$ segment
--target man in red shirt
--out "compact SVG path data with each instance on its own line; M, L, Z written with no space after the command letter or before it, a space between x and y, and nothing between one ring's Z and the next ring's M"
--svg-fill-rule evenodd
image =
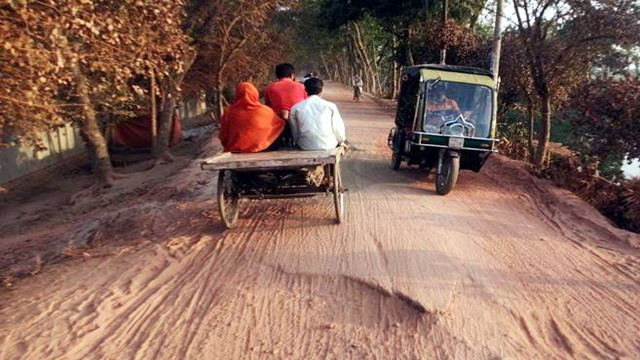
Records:
M289 112L292 106L301 101L307 98L304 85L295 81L295 70L292 64L284 63L276 66L275 69L276 76L278 80L272 83L264 90L265 104L273 109L278 115L287 120L289 116Z

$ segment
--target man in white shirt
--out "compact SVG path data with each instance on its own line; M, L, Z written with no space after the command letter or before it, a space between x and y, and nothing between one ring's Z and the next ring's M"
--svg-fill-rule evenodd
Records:
M323 87L323 83L321 79L317 78L310 78L304 83L305 89L309 97L305 100L294 105L291 109L289 120L292 136L295 143L301 148L305 150L317 150L330 149L334 148L346 140L345 129L344 122L335 104L325 100L320 97Z

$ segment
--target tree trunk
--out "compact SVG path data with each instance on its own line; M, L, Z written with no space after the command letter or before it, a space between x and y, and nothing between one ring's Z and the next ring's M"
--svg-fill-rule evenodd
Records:
M95 111L90 98L86 76L82 72L77 64L72 67L74 79L77 89L77 100L81 106L83 120L81 121L79 126L80 134L86 146L91 163L93 171L106 186L111 186L113 182L113 170L105 139L100 130Z
M399 84L399 64L394 60L392 64L392 84L391 99L395 100L398 94Z
M392 84L391 99L396 99L399 90L400 66L395 55L392 62L392 79L393 83ZM392 38L393 44L393 48L396 49L397 45L397 37L394 35Z
M494 29L494 35L492 49L492 55L491 60L492 72L497 86L499 82L499 68L501 52L501 26L502 20L503 4L504 0L497 0L496 9L496 17Z
M413 57L413 56L410 45L411 34L411 30L410 27L406 27L408 28L403 32L404 37L401 41L405 51L405 61L407 63L402 65L413 66L415 63Z
M528 124L528 148L530 156L529 157L529 161L532 162L534 161L534 157L535 151L533 143L534 135L535 112L533 104L531 100L528 100L527 104Z
M547 155L550 138L551 126L551 105L550 94L547 93L542 96L542 105L541 109L542 121L542 127L541 131L539 135L538 144L535 155L534 161L534 165L539 169L544 168L545 162Z
M371 60L368 54L364 39L363 38L362 33L357 23L353 22L354 36L354 40L357 51L360 53L360 57L362 60L364 69L368 79L368 91L376 95L380 95L379 88L379 80L375 68L375 64Z
M155 158L164 158L168 160L170 159L169 151L173 121L176 105L176 95L170 92L164 94L164 98L162 102L162 107L158 119L158 133L156 146L153 150L153 154Z
M443 0L442 24L443 30L443 31L447 32L448 11L448 7L449 1L447 0ZM443 41L442 48L440 54L440 64L444 65L445 63L446 65L446 50L447 46L446 42Z
M327 77L330 79L335 81L336 79L333 78L330 70L327 64L327 62L323 53L321 51L320 55L322 68L324 69L325 75Z
M216 116L218 123L219 124L222 118L224 109L223 94L223 85L221 79L221 75L219 75L215 82L216 100Z
M348 54L350 59L350 63L354 66L352 73L356 73L360 75L363 81L365 90L366 91L370 90L368 88L371 83L370 75L367 66L366 60L362 53L355 34L355 24L350 22L347 26L347 36Z
M151 68L150 75L150 103L151 131L152 147L152 151L157 148L157 144L158 140L157 135L157 117L156 90L156 86L155 71Z
M152 150L154 157L168 161L174 160L169 151L173 121L177 104L177 100L180 95L179 90L187 72L193 64L197 55L197 51L193 51L186 59L181 72L174 72L162 82L162 107L158 119L158 133L156 146Z

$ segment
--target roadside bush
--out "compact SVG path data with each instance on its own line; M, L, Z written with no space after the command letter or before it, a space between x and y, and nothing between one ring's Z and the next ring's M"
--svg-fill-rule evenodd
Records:
M625 182L625 190L623 193L623 195L627 209L626 216L628 218L632 225L629 229L636 232L640 232L640 178L636 178Z
M585 164L578 155L568 156L552 155L549 167L542 171L539 175L551 180L557 185L571 191L593 206L618 226L631 231L640 233L640 179L634 179L616 183L599 176L596 164Z
M505 115L498 124L498 138L500 139L498 146L502 154L514 159L526 161L530 160L530 153L528 143L528 130L525 123L519 115L519 114L510 113Z

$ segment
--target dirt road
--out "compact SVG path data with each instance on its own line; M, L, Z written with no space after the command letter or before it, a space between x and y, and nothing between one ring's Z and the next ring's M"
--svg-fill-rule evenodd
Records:
M456 189L446 197L438 196L422 171L406 169L396 173L388 168L387 130L392 126L392 117L367 99L358 104L350 102L348 89L332 84L325 97L337 102L347 122L349 138L355 149L343 163L344 179L348 187L346 224L334 225L331 198L253 202L244 207L238 228L226 232L221 226L215 209L213 174L201 174L196 161L157 189L149 191L122 209L76 221L74 227L92 226L104 244L123 244L116 255L86 257L50 267L0 295L0 358L5 359L419 359L461 359L640 358L640 237L614 228L584 202L529 175L516 163L495 156L480 174L463 171ZM135 239L137 246L126 246Z

